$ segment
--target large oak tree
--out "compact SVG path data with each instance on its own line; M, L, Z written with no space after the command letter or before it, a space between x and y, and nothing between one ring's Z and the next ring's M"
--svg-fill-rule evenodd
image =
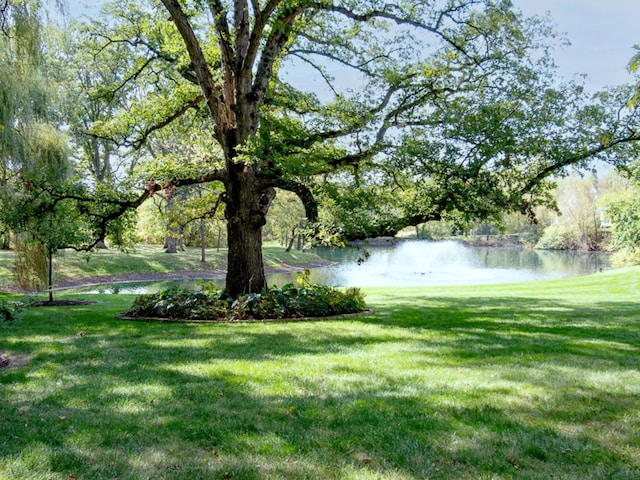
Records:
M277 188L295 192L304 204L307 220L332 225L350 238L393 234L402 228L447 216L485 218L514 209L530 214L535 206L548 200L548 177L572 165L579 165L593 158L619 162L621 149L638 139L633 112L616 112L630 92L604 95L589 105L579 84L556 84L548 50L555 35L541 19L526 19L506 0L383 1L379 0L159 0L112 4L107 20L94 24L93 33L99 41L98 59L112 48L129 48L126 73L106 89L136 91L132 101L121 115L93 127L92 135L110 138L121 145L140 147L161 129L180 118L191 118L195 129L207 129L217 145L197 168L171 168L171 163L185 160L167 155L168 166L147 181L141 197L121 203L113 214L139 204L164 185L177 186L201 182L220 182L223 188L229 247L226 294L260 291L266 286L261 248L262 230ZM319 202L325 203L327 215L319 219Z

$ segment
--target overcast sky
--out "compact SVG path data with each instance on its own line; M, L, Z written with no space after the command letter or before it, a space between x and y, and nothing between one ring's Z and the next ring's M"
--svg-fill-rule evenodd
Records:
M555 57L562 76L570 78L575 74L583 73L588 76L586 83L588 88L596 90L607 86L630 82L631 78L626 68L634 52L633 46L640 43L640 29L637 24L640 20L640 0L512 0L515 5L527 15L544 15L548 12L558 32L565 33L571 45L555 52ZM70 10L75 14L89 12L96 13L105 0L77 0L69 2Z
M640 0L513 0L513 3L527 15L544 15L548 12L556 26L556 30L565 34L572 45L555 52L556 61L563 76L570 78L574 73L583 73L588 75L587 86L594 90L607 86L631 82L631 77L627 71L627 66L635 51L632 46L640 43L640 30L638 26L640 19Z

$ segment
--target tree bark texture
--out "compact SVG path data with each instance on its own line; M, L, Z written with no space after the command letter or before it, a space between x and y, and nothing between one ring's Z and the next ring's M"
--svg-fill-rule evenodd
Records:
M234 297L246 293L259 292L267 287L262 254L262 228L266 223L266 214L275 195L275 190L271 188L262 189L256 179L252 169L247 165L237 165L235 171L231 172L231 180L226 187L226 201L225 216L227 224L228 244L228 266L226 280L225 294Z

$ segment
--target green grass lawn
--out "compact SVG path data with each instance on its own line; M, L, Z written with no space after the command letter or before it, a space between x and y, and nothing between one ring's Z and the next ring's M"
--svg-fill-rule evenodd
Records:
M0 324L0 351L12 354L24 364L0 371L0 479L423 479L640 479L640 269L634 268L582 278L513 285L477 287L366 289L368 303L376 309L374 315L347 320L303 323L227 324L169 324L124 322L113 317L129 307L133 297L96 295L94 306L27 308L15 324Z
M167 254L160 245L141 245L129 252L121 252L116 249L96 250L89 254L62 250L55 256L54 271L56 279L69 278L79 279L91 277L118 275L133 273L166 273L180 271L186 271L226 269L227 258L227 249L206 249L205 263L201 263L201 249L189 247L175 254ZM264 260L266 268L279 268L289 265L303 265L307 263L322 261L319 257L313 253L296 251L286 252L286 248L274 243L269 243L263 247ZM12 285L13 279L14 251L0 250L0 288Z

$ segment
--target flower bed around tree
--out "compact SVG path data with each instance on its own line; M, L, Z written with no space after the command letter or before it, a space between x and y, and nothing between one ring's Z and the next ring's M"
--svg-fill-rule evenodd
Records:
M138 295L130 309L122 316L130 318L151 318L177 320L236 321L241 320L288 319L308 317L325 317L365 311L366 307L363 295L358 288L349 288L343 290L321 285L311 284L308 279L309 271L299 274L296 284L290 283L280 288L272 287L259 293L244 294L235 299L225 298L209 283L201 283L201 291L191 291L176 287L152 294Z

